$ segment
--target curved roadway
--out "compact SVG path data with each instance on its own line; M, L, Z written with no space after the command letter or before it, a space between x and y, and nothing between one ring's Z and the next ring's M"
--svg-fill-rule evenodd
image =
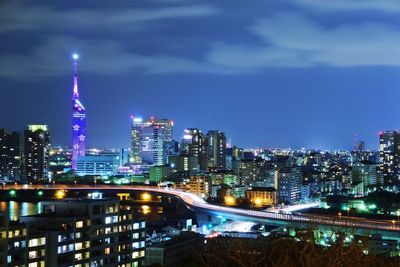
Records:
M398 221L393 221L369 219L343 216L340 217L336 216L316 215L304 214L286 214L270 212L250 210L234 208L209 204L201 198L193 194L177 190L147 186L119 186L99 185L95 186L81 185L74 185L70 186L64 185L7 185L2 187L5 189L19 189L32 190L36 189L61 190L71 189L76 190L94 190L98 189L103 190L116 190L139 191L143 191L166 194L173 195L181 199L188 205L192 207L197 208L213 213L217 213L230 214L251 219L261 219L290 223L303 223L313 225L317 225L319 224L340 227L346 227L367 229L372 230L395 231L400 231L400 225Z

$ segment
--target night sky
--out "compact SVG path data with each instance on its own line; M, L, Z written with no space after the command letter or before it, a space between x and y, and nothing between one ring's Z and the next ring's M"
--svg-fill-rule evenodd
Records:
M400 0L314 0L194 1L186 0L98 1L29 1L29 5L16 1L0 1L0 8L0 129L21 130L29 123L44 123L51 127L53 145L71 145L72 52L78 52L81 57L79 64L79 87L82 101L87 107L88 146L111 147L128 147L130 142L130 114L174 119L175 123L174 135L178 141L182 137L184 128L219 129L226 132L232 143L245 147L279 147L331 149L351 149L355 131L369 148L377 149L379 130L400 129Z

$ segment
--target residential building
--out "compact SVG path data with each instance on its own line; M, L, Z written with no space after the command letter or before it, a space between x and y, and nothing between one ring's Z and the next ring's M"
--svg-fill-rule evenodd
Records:
M190 176L188 185L189 189L190 192L203 197L208 197L211 193L211 180L209 176L205 175L193 175L191 176Z
M23 152L23 163L24 179L30 182L37 182L44 181L48 180L49 174L48 172L49 168L49 154L51 145L50 144L50 136L49 131L47 125L28 125L27 129L24 132L24 138L22 150Z
M389 131L385 132L380 132L380 149L379 147L380 154L380 173L382 174L384 183L387 184L396 184L400 182L400 133L396 131Z
M151 166L149 169L149 181L159 183L165 181L169 179L171 173L171 169L170 165L164 165L160 166Z
M277 196L279 204L283 203L288 204L294 204L300 201L301 191L302 175L300 170L297 166L292 168L277 169Z
M227 141L225 133L221 131L216 130L212 130L207 132L208 146L208 167L219 169L226 169L226 151Z
M67 199L55 201L45 201L40 203L43 213L36 215L21 217L21 221L27 225L30 233L46 233L46 245L45 266L118 266L122 267L131 266L144 266L145 246L145 221L142 219L135 219L132 211L122 210L118 200L97 198L99 199Z
M204 237L198 233L190 232L181 232L179 236L174 237L170 240L159 243L150 247L146 248L146 265L158 264L165 267L169 267L180 266L181 262L195 252L201 250L204 243Z
M20 180L21 172L21 167L20 144L20 135L16 132L8 133L5 129L0 129L0 181L7 182L16 182Z

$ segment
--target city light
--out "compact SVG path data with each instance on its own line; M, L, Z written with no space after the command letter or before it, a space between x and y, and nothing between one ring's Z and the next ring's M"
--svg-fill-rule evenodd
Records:
M56 191L56 195L55 193L56 198L61 199L65 197L65 191L63 190L60 190Z
M141 196L141 199L144 201L150 201L152 198L151 194L147 193L143 193Z
M254 204L258 206L261 206L263 202L264 201L260 198L255 198L254 200Z
M149 206L147 205L142 205L141 207L142 213L146 215L147 214L151 212L151 210Z
M42 190L39 190L37 193L38 196L43 196L43 194L44 194Z
M16 190L13 189L9 191L9 195L12 197L15 197L16 195Z
M183 139L188 140L192 139L192 135L186 134L183 136Z
M236 199L232 196L226 196L225 199L225 204L228 205L235 205L236 203Z
M134 117L133 120L135 123L139 123L143 122L143 119L140 117Z

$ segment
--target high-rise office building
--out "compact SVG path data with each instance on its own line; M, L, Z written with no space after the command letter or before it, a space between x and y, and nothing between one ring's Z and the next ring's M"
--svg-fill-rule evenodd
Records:
M226 147L227 141L225 133L221 131L215 130L210 130L212 131L208 131L207 135L208 139L208 167L218 169L225 169L226 167Z
M240 177L242 185L255 186L257 181L263 181L265 180L267 176L266 169L267 164L266 161L260 158L255 158L257 159L242 159L239 163L236 170L236 172Z
M200 171L206 171L208 168L208 142L207 136L202 133L199 129L194 128L190 128L184 130L184 136L182 142L182 146L185 148L181 152L186 155L197 158L198 163Z
M77 59L78 61L78 55L74 54L73 56L74 62L74 82L73 89L72 106L73 110L72 127L72 169L76 170L77 166L77 161L79 156L85 156L86 144L86 110L80 100L78 88L78 79L77 70L78 64Z
M20 166L21 162L20 151L20 136L17 132L9 133L4 130L5 129L0 129L0 179L4 181L18 181L20 178Z
M380 166L379 170L385 184L396 184L400 182L400 133L396 131L389 131L380 133Z
M132 119L131 132L131 155L130 162L136 164L141 164L142 162L142 131L145 126L142 118L132 116L131 119Z
M299 167L293 167L295 168L290 168L278 169L276 173L277 177L277 183L278 187L277 192L278 203L293 204L297 203L300 200L301 192L302 174Z
M173 121L166 119L157 119L153 117L146 120L136 117L132 117L131 138L131 150L132 156L131 163L145 163L151 165L163 165L167 163L168 151L171 151L170 146L173 145L172 133L173 127Z
M48 179L49 162L50 144L50 136L49 131L47 125L28 125L28 128L24 131L23 152L23 165L24 177L27 181L31 182L38 181L42 181Z

